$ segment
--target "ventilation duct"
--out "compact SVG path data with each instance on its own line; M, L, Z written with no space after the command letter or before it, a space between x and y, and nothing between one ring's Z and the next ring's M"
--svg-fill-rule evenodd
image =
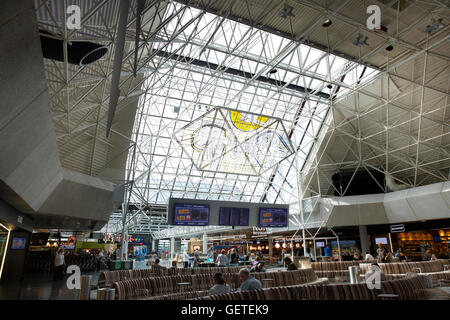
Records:
M386 184L390 191L397 191L406 189L408 186L404 184L397 184L392 176L388 173L387 172L385 176L386 182Z
M81 66L88 65L95 62L103 57L108 51L108 47L106 46L90 42L82 41L67 42L67 57L69 63ZM46 58L63 62L64 60L64 41L60 39L57 39L48 32L40 29L40 37L43 56Z
M361 195L379 193L384 193L383 187L384 185L384 174L378 171L373 169L367 170L359 170L355 172L355 169L348 170L343 170L336 173L332 176L332 182L335 189L334 196L342 196Z

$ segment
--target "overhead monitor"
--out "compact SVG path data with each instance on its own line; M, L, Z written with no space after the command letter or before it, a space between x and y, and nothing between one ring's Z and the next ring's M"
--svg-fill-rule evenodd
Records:
M264 227L287 227L287 224L288 212L287 208L260 208L259 211L259 226Z
M375 238L375 243L378 244L380 243L383 244L387 245L388 243L388 239L385 237L381 237L379 238Z
M220 207L219 216L219 225L226 226L248 226L249 224L249 208L238 208Z
M323 241L317 241L316 244L317 249L318 248L325 247L325 242Z
M22 250L26 248L26 246L27 238L23 237L13 237L11 243L11 249L14 250Z
M209 205L201 204L174 203L174 218L173 223L174 225L195 226L205 226L209 224L209 217L210 209Z

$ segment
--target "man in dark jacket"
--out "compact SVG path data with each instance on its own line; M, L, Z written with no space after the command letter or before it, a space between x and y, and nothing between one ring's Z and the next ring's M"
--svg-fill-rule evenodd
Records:
M286 257L285 259L285 263L287 267L287 270L295 270L299 269L297 267L292 261L290 257Z

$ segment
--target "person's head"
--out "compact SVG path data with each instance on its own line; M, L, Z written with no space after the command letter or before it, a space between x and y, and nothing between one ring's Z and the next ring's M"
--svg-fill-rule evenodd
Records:
M59 247L57 251L57 253L61 254L62 252L63 254L64 250L62 247Z
M256 267L257 270L262 270L263 268L263 264L262 263L258 263Z
M177 267L177 261L173 260L172 263L172 267Z
M286 257L285 259L285 263L288 265L292 263L292 261L290 257Z
M370 251L366 251L366 254L370 254Z
M241 268L239 272L239 276L242 282L246 281L249 278L250 274L249 270L246 268Z
M260 261L260 257L258 255L256 258L256 261Z
M225 281L223 277L222 273L215 273L214 276L214 281L216 284L220 284L221 285L225 284Z
M225 254L227 252L223 249L221 252L221 254Z
M159 259L155 259L155 264L159 264L160 262L160 260Z
M381 242L377 244L378 248L382 248L383 246L383 244Z

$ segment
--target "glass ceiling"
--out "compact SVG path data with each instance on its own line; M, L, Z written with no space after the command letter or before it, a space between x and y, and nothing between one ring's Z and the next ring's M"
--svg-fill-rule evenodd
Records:
M332 118L327 116L331 99L347 94L358 81L367 82L377 71L339 57L246 25L172 2L168 6L161 23L162 27L148 54L154 54L144 86L134 127L134 135L138 146L134 163L130 152L128 170L133 170L134 182L131 203L167 204L170 197L251 202L292 203L298 201L296 186L299 172L303 169L314 144L320 144L319 130ZM266 139L257 135L266 131ZM242 129L254 129L254 134ZM252 141L245 147L242 141Z

